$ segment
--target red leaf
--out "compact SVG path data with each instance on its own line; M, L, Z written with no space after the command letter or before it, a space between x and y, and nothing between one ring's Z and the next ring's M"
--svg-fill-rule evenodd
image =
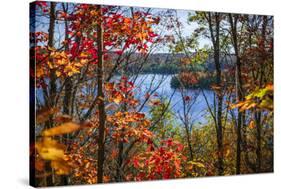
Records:
M117 50L119 51L115 51L116 54L120 56L124 53L123 52L122 50Z
M133 164L135 168L139 168L139 162L135 157L133 160Z
M191 100L190 96L185 96L184 99L186 101L190 101Z

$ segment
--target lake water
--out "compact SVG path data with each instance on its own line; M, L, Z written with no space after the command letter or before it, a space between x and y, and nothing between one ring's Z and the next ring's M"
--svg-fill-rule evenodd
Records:
M145 99L145 96L150 89L154 90L153 89L157 88L158 84L161 83L159 87L155 92L156 96L152 98L165 98L167 102L171 98L170 106L172 111L173 111L175 116L178 116L183 113L183 105L181 92L172 88L170 84L173 75L163 75L145 74L143 75L139 75L135 81L135 87L136 85L135 94L136 98L141 100ZM200 90L194 89L188 89L184 96L189 96L186 98L190 98L189 102L195 101L191 108L189 112L190 112L189 116L191 120L196 124L203 124L207 122L206 115L208 115L208 107L204 96ZM214 92L210 90L204 90L204 93L207 99L210 106L214 105L213 104ZM143 112L148 112L151 106L147 105L143 108ZM132 80L135 78L133 77L130 79Z
M129 79L135 81L135 87L134 91L135 93L135 98L142 102L143 102L147 93L151 93L152 90L155 90L151 98L156 99L160 99L158 98L164 99L168 102L171 97L170 107L176 117L176 120L180 120L178 116L183 113L183 106L182 97L180 91L175 89L171 88L170 83L173 75L148 74L144 74L142 75L138 75L138 77L134 76ZM206 123L207 121L206 117L209 113L207 112L208 108L205 99L203 95L199 90L193 89L188 89L186 94L183 96L187 96L190 98L190 102L194 101L194 103L189 112L190 112L189 116L191 121L198 125ZM214 92L209 90L204 90L204 94L205 94L208 101L211 106L213 105ZM42 89L36 89L36 96L37 98L42 104L44 100ZM148 113L151 107L147 102L141 111L147 113ZM121 77L120 76L116 76L114 79L115 80ZM197 96L197 98L194 97Z

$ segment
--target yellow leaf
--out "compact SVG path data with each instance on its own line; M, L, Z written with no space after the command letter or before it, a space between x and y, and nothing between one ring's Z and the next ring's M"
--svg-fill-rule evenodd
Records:
M63 145L58 143L54 140L49 137L45 137L42 142L37 142L35 146L37 151L41 157L45 160L55 160L62 159L64 155L64 147Z
M241 101L243 102L239 102L235 104L230 104L230 109L240 108L241 106L245 105L245 101Z
M56 49L52 47L48 46L47 49L50 51L56 51Z
M85 165L85 169L88 169L89 168L91 163L89 162L88 161Z
M255 128L255 124L253 120L251 122L250 120L249 127L250 129L254 129Z
M191 161L188 162L189 165L193 165L200 168L204 168L205 166L205 165L199 162Z
M93 11L90 11L91 16L98 16L100 14L95 10L91 10Z
M61 72L57 70L56 69L56 73L55 71L57 77L60 77L61 76Z
M51 162L51 167L54 168L56 174L61 175L65 175L70 173L71 169L71 168L65 161L61 160L56 160Z
M98 98L100 101L104 101L104 97L99 96Z
M64 69L64 72L67 73L68 76L71 76L76 73L79 73L79 70L71 65L67 65Z
M225 157L228 157L230 154L230 149L227 149L225 152Z
M123 95L121 93L117 92L116 92L113 97L113 101L117 104L119 104L123 99Z
M47 64L51 70L52 68L53 70L54 66L53 63L49 61L48 60Z
M65 123L59 126L55 127L52 128L44 131L43 134L45 136L52 136L64 134L70 133L75 131L81 128L80 127L78 124L72 122L68 122L66 123Z
M36 69L36 77L39 78L43 76L44 76L45 72L44 74L44 71L43 67L39 66L41 67L37 66Z
M68 60L63 58L64 59L58 59L56 62L56 64L62 66L68 64Z
M88 59L81 59L80 63L81 62L80 66L79 64L76 64L76 66L82 67L83 64L87 64L88 63Z
M81 58L87 58L88 57L88 53L84 52L83 51L80 55Z

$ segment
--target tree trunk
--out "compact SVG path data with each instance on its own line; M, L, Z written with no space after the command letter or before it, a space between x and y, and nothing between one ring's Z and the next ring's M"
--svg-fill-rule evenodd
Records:
M261 140L262 126L261 122L262 118L262 114L261 110L257 110L257 112L255 112L256 131L257 146L256 153L257 160L256 161L256 170L258 173L261 172L262 155L261 148ZM265 50L266 32L266 30L268 22L267 16L263 16L262 18L263 20L262 27L262 31L261 35L262 39L261 49L264 50ZM259 88L262 88L265 83L265 79L264 62L266 61L264 57L262 57L260 65L260 71L259 84Z
M97 25L97 39L98 55L97 74L98 100L99 121L99 126L98 147L98 161L97 178L97 182L99 183L103 183L103 166L104 162L105 144L104 145L105 139L105 124L106 116L104 103L103 82L103 36L102 19ZM99 9L102 16L102 10L100 6L99 5Z
M189 148L190 158L191 162L193 159L193 151L191 141L191 139L189 127L188 125L185 125L186 132L187 136L188 148Z
M221 76L221 72L220 55L220 36L219 38L220 32L219 34L220 26L220 18L219 13L215 13L215 27L216 33L215 31L214 50L214 59L216 71L216 83L218 87L219 85L220 90L217 95L218 102L217 115L217 136L218 156L218 173L219 175L223 175L224 171L224 163L223 158L224 160L223 147L223 135L222 116L222 110L223 100Z
M257 157L256 164L256 171L258 174L261 170L261 155L262 157L261 150L261 112L256 112L255 114L256 130L256 137L257 141L256 156Z
M120 139L118 145L118 155L117 164L116 175L116 179L118 182L122 182L123 180L123 171L122 166L124 159L124 141L123 141L125 136L124 134L125 130L123 129L122 128L120 135ZM128 70L127 69L127 65L129 64L126 64L126 65L122 71L123 72L122 75L123 76L127 78L127 76L126 74ZM125 102L122 106L122 112L127 112L127 110L128 108L126 103ZM128 84L127 85L127 80L125 80L124 87L126 88ZM128 96L126 92L125 94L125 98L128 98Z
M221 79L221 74L220 53L220 21L221 17L220 13L213 13L213 14L209 12L210 13L207 13L206 17L208 24L213 47L214 48L214 52L213 56L215 65L216 75L216 84L219 88L219 91L216 92L217 106L217 112L215 112L214 120L215 124L216 131L217 147L217 156L218 154L217 167L218 175L223 175L224 171L223 142L223 135L222 116L223 94L222 84Z
M50 13L49 31L49 35L48 38L49 38L48 45L50 47L54 47L54 38L55 20L55 8L56 4L55 2L51 2ZM49 95L49 107L53 107L55 102L56 90L56 79L55 70L51 69L50 72L50 88ZM51 59L50 61L52 61Z
M235 78L236 92L237 102L239 102L244 99L243 98L242 82L241 71L241 62L238 48L237 29L237 25L238 17L231 14L229 14L229 20L231 28L232 42L234 48L236 59L236 71ZM237 127L236 150L236 174L240 174L241 158L241 143L242 138L241 137L241 129L243 124L242 120L243 114L238 108ZM234 17L234 21L233 19Z
M122 140L124 137L124 132L125 131L121 130L120 140L118 146L118 157L117 162L116 177L116 181L118 182L122 182L123 180L122 172L123 156L124 148L124 144Z
M51 2L50 5L50 17L49 26L48 45L49 47L53 47L54 45L54 38L55 20L55 10L56 4L55 2ZM46 102L47 102L48 109L53 107L55 102L56 88L56 77L55 72L54 70L50 70L50 82L49 97ZM53 185L53 172L49 161L46 165L46 172L49 173L50 173L46 178L46 182L47 186L49 186ZM51 116L49 120L46 124L46 128L51 128L53 125L52 117Z
M67 77L65 80L64 98L63 101L63 114L70 115L70 110L72 89L72 77ZM63 175L61 179L62 185L68 185L69 183L69 178L67 175ZM65 27L65 41L68 41L68 24L67 20L64 21ZM66 137L62 136L63 138L63 142L67 147L69 139L69 134L67 134ZM68 6L66 2L66 7L64 3L62 4L63 10L67 14ZM65 51L68 51L69 49L69 47L67 43L65 46Z
M71 107L70 108L71 97L73 85L72 81L72 77L67 77L65 80L64 98L63 101L63 113L69 115ZM64 21L65 27L65 41L68 41L69 37L68 36L68 24L67 20ZM64 3L62 4L64 12L67 14L68 5L66 7ZM65 51L68 51L69 49L68 44L66 44L65 47Z

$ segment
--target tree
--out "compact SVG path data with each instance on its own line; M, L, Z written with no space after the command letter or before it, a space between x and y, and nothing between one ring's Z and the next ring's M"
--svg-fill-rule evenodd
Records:
M237 100L238 102L242 100L243 100L243 90L242 85L243 87L241 72L241 61L238 43L237 28L237 23L239 19L238 15L235 15L229 14L230 30L232 41L233 46L236 58L236 83L235 81L236 88L236 92ZM237 141L236 164L236 174L240 174L241 156L241 129L243 124L243 119L242 119L245 115L240 111L238 109L237 128Z
M215 66L216 78L215 85L216 83L216 105L213 113L211 113L214 120L215 125L216 129L217 147L218 162L217 163L218 175L223 175L224 170L223 145L223 127L222 123L223 99L223 87L222 78L221 57L220 59L221 53L220 49L221 47L221 27L222 13L211 13L197 12L194 16L190 17L190 21L195 22L193 21L198 21L202 28L199 33L203 31L207 30L209 35L207 36L210 38L212 46L212 54Z
M203 12L189 12L187 24L182 21L182 15L177 11L142 8L66 3L36 2L34 13L36 22L32 22L31 43L31 62L36 68L31 76L36 82L36 123L33 129L35 140L31 145L31 163L34 167L35 186L82 184L195 177L206 176L242 174L260 172L272 172L273 166L273 18L269 16L245 15ZM175 75L155 74L141 75L148 70L156 71L160 69L177 68ZM184 32L188 24L192 24L193 32ZM165 84L172 76L171 83L175 86L170 88ZM201 45L203 37L207 44Z

